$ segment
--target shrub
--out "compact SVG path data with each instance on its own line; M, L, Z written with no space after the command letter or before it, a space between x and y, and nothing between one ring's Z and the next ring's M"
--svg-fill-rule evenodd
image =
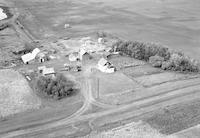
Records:
M157 67L161 67L163 62L164 62L164 58L160 56L156 55L157 56L152 56L149 58L149 62L152 66Z
M169 61L170 65L170 69L172 69L176 71L184 71L193 72L197 72L199 71L198 64L195 60L190 59L190 58L183 55L184 54L177 53L173 53L170 58Z
M37 88L38 92L43 93L56 99L60 99L70 95L72 94L73 90L74 83L66 78L64 75L60 74L58 74L55 78L47 77L42 76L37 79L36 84L36 90Z
M164 70L171 70L172 69L172 65L171 62L167 61L163 61L165 62L162 62L162 64L161 68Z

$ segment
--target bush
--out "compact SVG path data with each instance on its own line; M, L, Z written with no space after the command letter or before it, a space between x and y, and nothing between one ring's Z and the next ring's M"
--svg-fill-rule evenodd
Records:
M38 92L43 93L56 99L60 99L70 95L72 94L73 90L74 83L66 78L64 75L60 74L58 74L55 78L47 77L42 76L37 79L36 84L36 90L37 88Z
M198 64L195 60L190 59L190 58L183 55L184 54L177 53L173 53L170 58L169 60L169 64L170 64L169 68L176 71L184 71L193 72L197 72L199 71Z
M161 67L163 62L164 62L164 58L160 56L159 56L155 55L157 56L152 56L149 58L149 62L152 66L157 67Z
M172 69L172 65L171 62L167 61L163 61L165 62L162 62L162 64L161 68L164 70L171 70Z
M152 43L145 43L134 41L136 42L130 41L126 41L118 40L117 42L113 44L113 49L117 52L122 52L122 53L130 56L136 59L143 60L148 62L153 65L152 66L156 67L160 67L163 69L168 70L172 70L186 72L184 71L191 72L198 72L199 70L199 63L196 61L184 55L183 53L171 50L168 48L158 44Z

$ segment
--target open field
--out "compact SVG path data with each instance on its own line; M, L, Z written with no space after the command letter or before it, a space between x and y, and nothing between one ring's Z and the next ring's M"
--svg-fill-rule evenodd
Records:
M41 105L41 101L33 92L29 86L25 78L17 72L12 70L1 70L0 73L0 113L0 117L2 117L15 114L21 112L23 112L27 110L31 110L39 108Z

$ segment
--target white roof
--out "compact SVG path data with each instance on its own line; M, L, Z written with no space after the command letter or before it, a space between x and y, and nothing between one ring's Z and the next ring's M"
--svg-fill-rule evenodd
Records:
M38 70L43 70L47 67L45 66L40 66L39 65Z
M83 39L82 37L80 41L83 42L91 39L91 37L83 37Z
M69 60L72 61L76 61L79 57L79 53L75 52L73 54L72 52L69 56Z
M101 58L98 63L98 65L105 66L106 62L107 64L108 62L106 59L102 58Z
M54 68L44 68L43 71L43 75L54 74L55 74L55 72Z
M38 52L37 57L44 58L46 55L43 53L39 53Z
M80 55L81 56L85 54L86 53L88 52L84 49L82 48L81 48L79 53Z
M4 12L2 8L0 8L0 20L7 18L7 16Z
M98 38L98 43L103 43L103 38Z
M26 63L34 59L35 57L31 54L33 53L28 53L22 56L21 57L24 63Z
M36 48L32 51L32 54L35 58L36 56L40 51L40 49Z

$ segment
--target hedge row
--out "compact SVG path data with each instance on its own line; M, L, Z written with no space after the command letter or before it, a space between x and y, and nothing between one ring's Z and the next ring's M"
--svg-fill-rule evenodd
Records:
M145 43L134 41L126 41L118 40L113 46L113 51L120 52L124 54L128 55L136 59L143 60L150 63L151 64L155 67L159 67L165 70L172 70L184 72L198 72L199 70L199 62L187 56L186 56L181 52L175 51L161 45L153 43Z

